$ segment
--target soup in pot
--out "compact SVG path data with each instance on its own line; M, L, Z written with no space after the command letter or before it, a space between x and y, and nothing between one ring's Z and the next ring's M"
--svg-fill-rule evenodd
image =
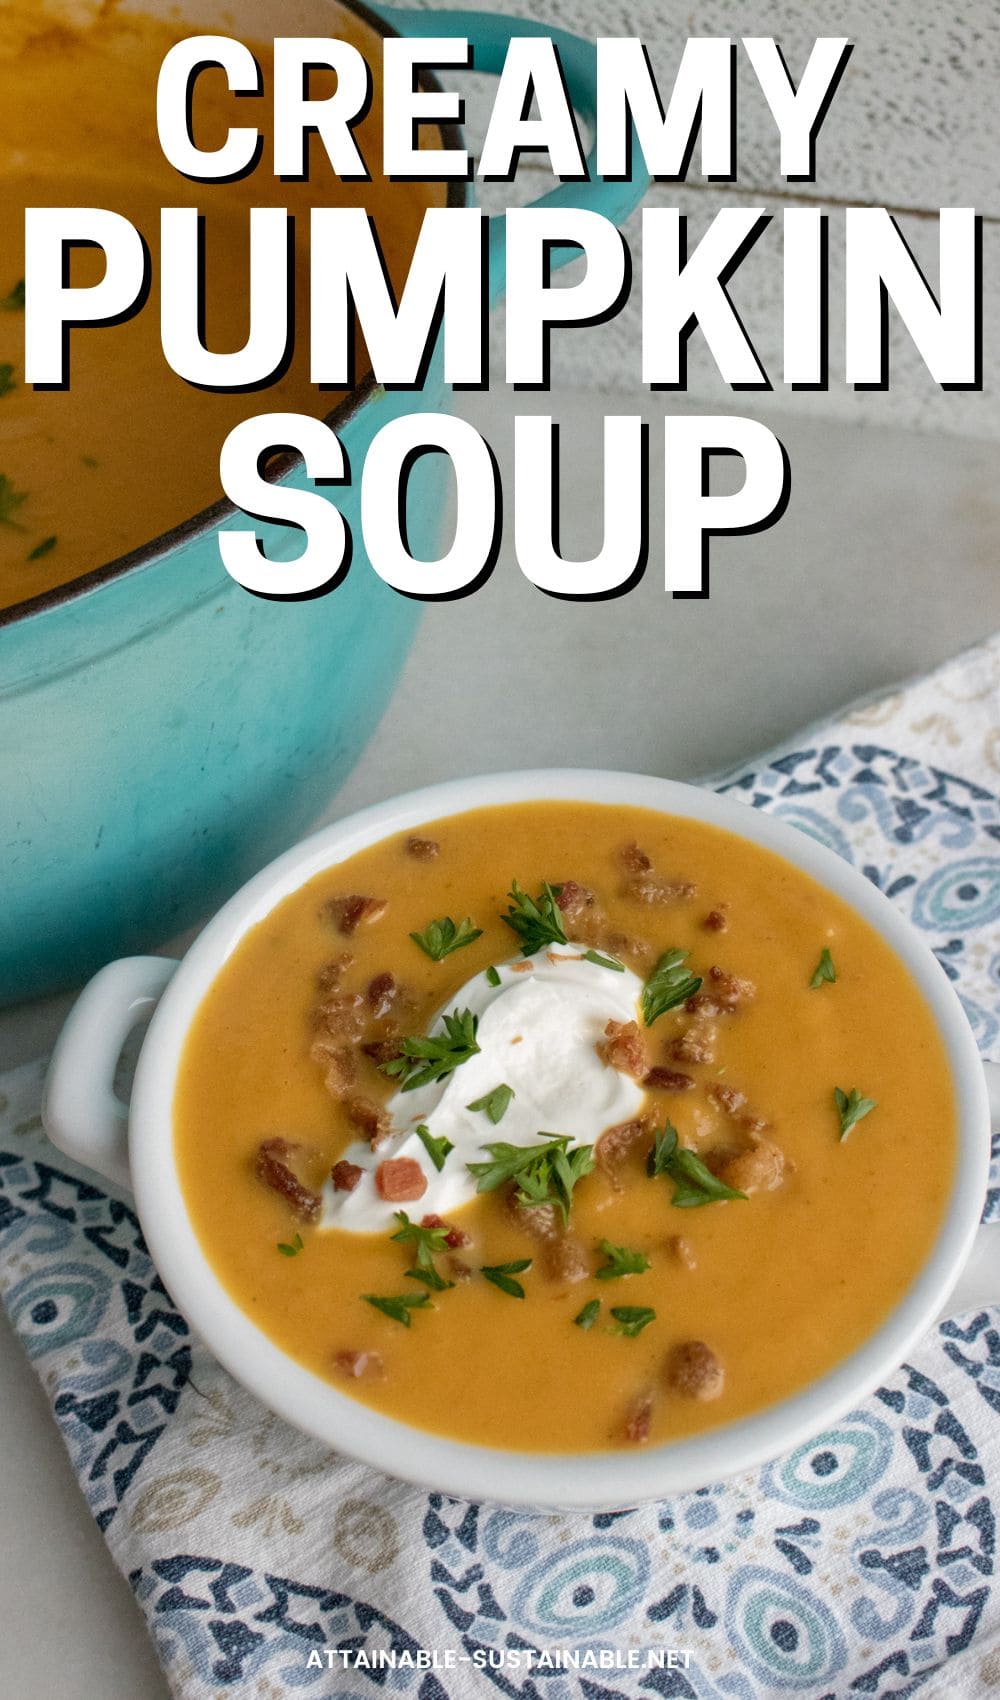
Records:
M159 337L159 220L161 206L198 206L206 218L205 346L223 352L243 347L248 333L248 210L255 205L285 206L296 217L296 311L300 323L306 317L308 209L313 205L356 204L371 211L396 289L401 289L426 205L443 200L441 187L381 179L381 108L377 80L370 110L355 132L374 181L343 184L313 137L308 182L280 182L270 171L269 100L253 101L253 120L265 138L262 164L240 183L194 183L173 170L159 148L155 120L157 75L165 52L195 26L119 10L116 6L47 8L33 0L9 0L0 33L0 424L0 608L28 599L127 554L221 498L217 457L227 433L239 420L265 410L328 414L341 398L310 383L308 338L300 336L286 373L264 391L228 395L200 389L177 377L164 360ZM97 206L123 214L143 234L151 254L152 288L146 305L127 324L70 331L70 387L64 391L35 391L23 382L23 226L26 206ZM240 113L220 68L210 68L197 79L192 116L199 147L216 148ZM359 17L331 3L326 30L353 43L377 66L377 36ZM103 275L103 255L79 248L71 253L70 282L91 285ZM267 91L271 73L271 49L251 42ZM328 73L313 72L310 91L321 98ZM359 347L358 376L367 369Z

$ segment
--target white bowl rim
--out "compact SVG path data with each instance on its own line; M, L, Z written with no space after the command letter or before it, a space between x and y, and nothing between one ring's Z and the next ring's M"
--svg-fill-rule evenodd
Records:
M987 1092L978 1050L957 994L931 951L904 916L857 869L806 833L732 795L658 777L582 768L513 771L445 781L387 800L324 827L271 862L228 901L191 946L155 1012L140 1053L131 1100L129 1159L138 1211L150 1253L176 1306L224 1367L267 1406L320 1442L425 1489L506 1504L582 1509L631 1505L704 1486L760 1465L804 1443L846 1414L900 1364L940 1311L966 1260L979 1222L988 1178L990 1140ZM177 1067L193 1015L219 970L248 930L313 876L384 838L472 809L534 800L563 800L640 807L716 825L782 856L847 902L882 935L907 967L928 1003L947 1052L958 1106L958 1149L951 1195L935 1242L916 1278L877 1330L833 1369L795 1394L744 1418L662 1446L624 1451L563 1454L509 1451L477 1445L414 1428L353 1399L290 1357L254 1324L216 1277L187 1214L174 1162L172 1108Z

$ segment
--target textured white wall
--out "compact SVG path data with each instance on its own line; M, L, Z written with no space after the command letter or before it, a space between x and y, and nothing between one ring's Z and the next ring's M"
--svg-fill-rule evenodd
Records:
M688 390L695 399L766 416L773 409L1000 437L1000 404L995 379L1000 343L1000 101L1000 7L995 0L960 0L956 8L910 0L825 1L822 6L782 0L761 4L708 0L679 7L655 0L509 0L504 9L524 17L543 18L586 35L642 35L663 86L668 90L687 35L775 35L797 80L815 35L846 35L856 45L818 140L816 185L796 185L791 196L779 173L777 134L753 74L741 53L739 85L739 181L733 186L705 184L694 169L685 186L654 185L650 204L674 205L689 215L692 244L721 205L760 204L776 217L735 276L729 289L774 385L774 392L735 396L720 381L700 335L691 339ZM889 392L856 394L842 382L843 205L889 206L933 285L937 277L937 209L949 205L973 205L984 217L984 392L942 393L932 381L903 327L894 321ZM830 389L827 393L790 392L780 383L782 334L781 209L800 202L803 190L830 212ZM632 302L622 316L597 330L554 339L553 378L602 389L639 384L638 263ZM542 173L526 165L516 192L519 201L543 187ZM478 132L478 99L471 107L469 129L474 146ZM496 190L490 190L486 204L498 205Z

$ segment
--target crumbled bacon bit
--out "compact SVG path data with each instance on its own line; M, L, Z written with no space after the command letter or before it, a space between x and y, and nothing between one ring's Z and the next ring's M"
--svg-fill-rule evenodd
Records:
M473 1272L470 1265L462 1258L453 1255L446 1258L446 1267L450 1276L456 1281L462 1282L470 1280Z
M782 1184L786 1166L784 1154L779 1146L768 1140L758 1140L747 1149L737 1152L712 1153L706 1161L712 1171L726 1185L746 1194L774 1190Z
M716 907L709 911L704 920L703 925L706 930L722 933L728 930L728 917L723 907Z
M637 1022L619 1022L612 1019L607 1022L604 1030L605 1038L596 1042L595 1050L605 1065L639 1080L646 1074L647 1062L644 1043Z
M668 1053L673 1060L691 1064L711 1064L715 1059L715 1041L716 1035L714 1027L707 1023L693 1024L685 1031L675 1037L670 1045Z
M406 1202L415 1200L422 1196L427 1188L427 1181L418 1163L412 1158L384 1159L375 1172L375 1184L380 1197L389 1202Z
M422 861L428 861L436 859L440 851L440 843L432 839L415 836L410 836L406 842L406 851L413 858Z
M347 1040L359 1037L364 1028L364 1001L359 993L338 992L317 1006L315 1012L316 1024L337 1038Z
M323 965L317 973L317 984L320 991L329 992L335 989L340 983L345 973L353 964L354 958L351 953L343 952Z
M375 1101L359 1093L344 1100L343 1108L348 1120L369 1142L373 1150L392 1130L392 1119L387 1109Z
M623 846L619 854L619 859L623 867L631 873L649 873L653 867L652 859L640 847L637 842L633 841Z
M724 1385L724 1372L722 1364L708 1345L700 1341L692 1340L678 1344L671 1352L666 1363L666 1378L671 1388L685 1397L707 1402L721 1395Z
M697 886L694 882L679 880L668 880L652 874L641 874L631 878L626 882L623 895L636 901L651 906L665 906L690 900L697 894Z
M653 1407L652 1395L644 1391L634 1397L627 1410L623 1426L623 1436L626 1441L633 1444L643 1444L649 1437Z
M674 1235L668 1239L667 1246L672 1256L684 1267L689 1270L693 1270L696 1266L696 1257L690 1243L684 1236Z
M643 1078L642 1085L650 1090L663 1090L673 1092L689 1090L695 1086L694 1078L682 1072L658 1065L650 1069Z
M325 904L323 913L332 920L342 935L352 936L362 923L373 923L385 913L387 901L372 897L353 894L332 899Z
M652 946L647 942L617 930L603 930L598 938L597 947L618 958L624 957L629 958L638 963L644 963L650 960L653 954Z
M389 1036L375 1040L366 1042L360 1046L362 1052L379 1066L385 1063L398 1059L402 1054L402 1038L394 1036Z
M367 988L366 999L369 1007L374 1017L381 1018L387 1015L391 1009L398 990L397 983L391 972L383 972L373 977Z
M556 904L562 914L572 923L578 918L582 911L593 906L595 902L594 892L573 880L564 881L556 897Z
M582 1243L571 1233L565 1232L545 1245L542 1260L544 1273L551 1281L571 1284L588 1278L591 1272L588 1258Z
M518 1198L516 1186L512 1185L507 1192L505 1201L508 1212L515 1224L532 1238L543 1244L555 1240L563 1230L562 1222L554 1204L546 1203L535 1206L524 1205Z
M380 1354L373 1351L354 1351L337 1351L334 1360L335 1365L344 1375L354 1378L381 1379L384 1374L384 1363Z
M428 1229L445 1229L445 1244L450 1250L455 1250L469 1246L472 1242L471 1236L463 1230L447 1223L440 1215L430 1213L424 1215L421 1220L421 1225Z
M594 1145L594 1157L597 1165L616 1185L620 1185L618 1178L620 1169L633 1148L649 1131L649 1125L643 1117L610 1126L601 1133Z
M363 1177L364 1170L358 1165L343 1159L333 1165L331 1175L335 1191L353 1192Z
M306 1149L301 1145L276 1136L264 1141L259 1147L255 1161L255 1171L257 1178L288 1201L296 1217L304 1222L313 1222L318 1218L321 1206L321 1197L302 1183L291 1168L289 1159Z
M743 1110L746 1104L746 1097L744 1093L733 1086L722 1082L711 1082L707 1088L707 1094L727 1115L735 1117Z
M324 1068L324 1084L333 1097L340 1097L356 1079L356 1062L354 1052L330 1037L320 1036L315 1039L310 1048L310 1058Z
M712 992L724 1009L728 1011L735 1010L741 1003L749 1001L755 996L756 988L752 981L727 972L716 964L709 968L709 979L712 984Z
M704 991L700 991L687 1000L684 1007L688 1013L701 1016L707 1019L719 1017L723 1012L723 1007L711 994Z

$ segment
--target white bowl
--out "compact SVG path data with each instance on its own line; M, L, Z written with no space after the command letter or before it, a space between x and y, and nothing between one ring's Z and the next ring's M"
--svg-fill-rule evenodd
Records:
M232 1374L283 1418L329 1445L401 1478L453 1495L516 1504L588 1509L624 1506L707 1484L760 1464L797 1445L846 1412L892 1372L941 1313L964 1268L967 1276L953 1310L1000 1296L1000 1240L984 1229L970 1261L987 1186L991 1113L984 1067L955 991L934 957L906 920L864 876L808 836L731 798L663 779L602 771L558 769L517 772L443 783L375 806L324 829L275 860L233 897L208 925L179 966L161 957L131 958L110 964L88 985L68 1019L53 1056L43 1114L49 1136L68 1155L133 1190L144 1235L165 1286L193 1329ZM641 807L705 821L781 855L849 903L893 948L921 989L947 1051L958 1105L958 1154L951 1194L939 1232L920 1272L878 1330L826 1375L773 1406L700 1435L641 1450L559 1455L504 1451L454 1440L410 1427L346 1396L284 1353L227 1294L214 1273L190 1221L176 1172L171 1114L177 1070L191 1021L221 966L248 932L282 900L321 871L389 836L474 808L535 800L563 799ZM111 1083L124 1039L152 1011L128 1110L116 1100ZM1000 1070L990 1069L990 1086L998 1103Z

